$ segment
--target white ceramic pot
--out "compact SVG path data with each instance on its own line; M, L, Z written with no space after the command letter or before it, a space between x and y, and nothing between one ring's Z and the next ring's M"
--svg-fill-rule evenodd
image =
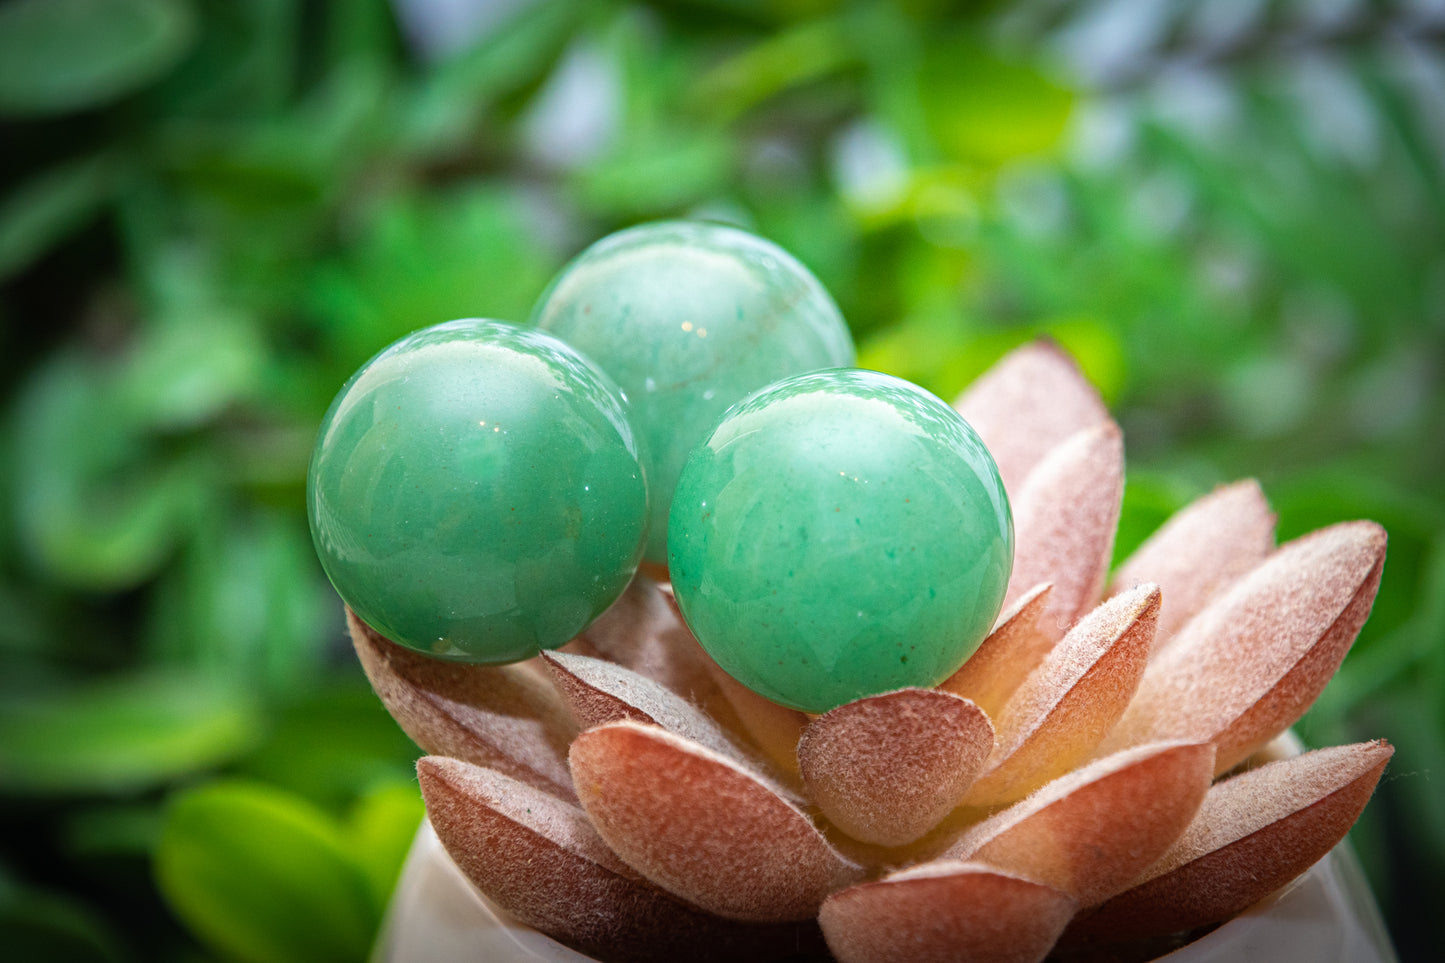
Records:
M1173 963L1393 963L1397 960L1379 913L1348 844L1344 842L1307 873L1229 923L1163 959ZM427 822L423 822L406 862L373 957L374 963L451 963L462 960L484 960L490 963L588 963L589 958L514 920L488 900L465 877L448 856Z

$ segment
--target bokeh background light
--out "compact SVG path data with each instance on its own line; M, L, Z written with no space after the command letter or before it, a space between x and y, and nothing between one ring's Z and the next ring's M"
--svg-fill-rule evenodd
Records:
M420 812L411 747L366 686L306 532L303 477L316 428L337 387L377 349L411 330L458 316L525 320L552 273L596 237L649 218L698 216L742 225L787 247L828 285L858 339L861 364L914 380L948 399L1013 345L1046 334L1074 352L1122 421L1130 465L1118 552L1121 557L1176 508L1219 483L1257 475L1278 514L1281 540L1344 518L1372 517L1390 530L1389 558L1374 614L1336 680L1297 731L1310 744L1388 737L1399 753L1353 837L1403 958L1425 958L1443 939L1437 901L1445 875L1445 390L1445 4L1437 0L780 0L256 0L9 0L0 10L0 954L18 960L363 960Z

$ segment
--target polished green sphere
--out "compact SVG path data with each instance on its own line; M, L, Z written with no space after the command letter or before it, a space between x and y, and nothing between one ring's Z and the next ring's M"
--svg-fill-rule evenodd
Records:
M427 328L399 340L373 358L346 383L321 425L308 476L308 507L313 540L324 569L343 600L372 628L398 643L440 658L489 663L518 661L571 639L622 593L640 561L648 508L645 474L619 389L591 363L550 335L500 322L463 319Z
M1013 560L1012 518L993 458L972 428L951 407L915 385L890 376L859 370L833 370L792 377L756 393L732 409L689 459L674 492L669 533L669 563L675 595L688 626L719 665L740 682L778 704L819 713L860 697L905 687L935 685L956 671L989 632L1002 604Z
M788 375L854 363L852 338L834 302L816 278L793 257L769 241L728 226L694 222L659 222L625 230L594 243L558 275L535 309L533 321L596 361L625 391L646 453L653 508L646 557L659 564L666 560L666 531L671 494L686 457L731 405L753 391Z

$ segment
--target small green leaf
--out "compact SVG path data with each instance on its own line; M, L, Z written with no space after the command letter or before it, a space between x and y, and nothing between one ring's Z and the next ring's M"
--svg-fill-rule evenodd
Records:
M34 376L18 398L14 495L18 530L32 559L51 577L87 588L112 589L131 587L152 575L169 553L183 521L206 497L205 482L194 463L155 457L117 399L107 371L77 354L60 355Z
M662 216L710 199L726 185L730 175L733 145L721 135L677 129L643 135L581 171L577 183L579 196L588 209L600 215L623 220Z
M241 772L247 776L284 787L328 808L341 808L374 785L414 780L414 764L419 751L386 711L358 669L349 686L328 685L303 692L281 706L274 715L273 724L261 745L238 764Z
M193 42L197 26L191 6L179 0L18 0L0 7L0 114L23 115L62 113L100 105L132 92L153 81L177 63Z
M127 406L135 423L166 430L195 428L256 388L264 361L264 349L255 327L247 318L213 307L202 315L150 325L126 358L117 388L118 402Z
M512 187L485 185L464 189L395 196L377 205L361 236L340 264L326 265L317 270L313 290L317 308L328 320L326 335L352 370L382 346L419 326L457 317L488 317L513 320L526 319L535 298L557 266L556 257L542 241L524 196Z
M141 802L111 801L72 811L64 821L64 845L66 854L76 860L98 860L121 858L148 858L159 839L163 814L158 802L147 799Z
M67 896L23 885L0 872L0 944L8 960L64 960L73 963L114 963L122 958L114 936L95 913L86 906Z
M228 781L211 783L175 797L155 856L155 876L164 898L195 934L222 956L257 963L363 960L380 920L380 909L365 871L348 850L348 840L335 821L303 799L263 784Z
M322 647L334 629L341 608L318 563L303 519L273 511L253 511L228 520L206 518L178 558L180 563L166 570L156 584L151 620L151 652L154 658L199 665L268 693L301 689L314 682L325 655Z
M693 98L699 105L730 119L790 89L821 79L853 65L858 57L851 47L851 35L840 20L826 19L803 23L767 37L749 49L714 68L698 82Z
M350 850L360 862L380 906L388 902L425 810L415 779L404 782L385 783L373 789L358 801L350 816L347 828Z
M116 184L115 165L111 157L102 156L75 161L47 171L20 186L0 203L0 280L22 270L98 213L111 196Z
M0 786L9 792L50 793L133 792L224 763L244 751L258 735L261 723L255 705L240 690L187 673L144 673L111 677L101 681L9 699L0 705Z
M919 75L918 89L928 126L940 148L950 157L995 166L1019 157L1049 153L1061 140L1072 106L1073 96L1030 64L1000 58L969 36L931 45Z

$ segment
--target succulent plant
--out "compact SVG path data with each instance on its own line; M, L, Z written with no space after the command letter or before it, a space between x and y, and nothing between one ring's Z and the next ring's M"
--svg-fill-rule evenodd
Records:
M1364 807L1393 750L1381 741L1286 755L1274 744L1320 695L1367 618L1382 573L1386 535L1374 522L1341 523L1275 547L1273 517L1256 482L1227 485L1180 511L1108 577L1123 488L1123 438L1094 390L1058 348L1039 342L1012 352L955 403L992 450L1014 509L1017 554L1003 612L982 646L957 673L934 689L911 688L862 698L815 717L768 702L721 673L687 631L666 585L640 574L609 612L561 650L506 667L440 662L389 642L351 616L352 639L373 686L397 721L428 754L417 766L430 820L448 853L478 888L515 918L599 959L1039 960L1048 955L1149 958L1229 919L1305 871L1340 841Z

